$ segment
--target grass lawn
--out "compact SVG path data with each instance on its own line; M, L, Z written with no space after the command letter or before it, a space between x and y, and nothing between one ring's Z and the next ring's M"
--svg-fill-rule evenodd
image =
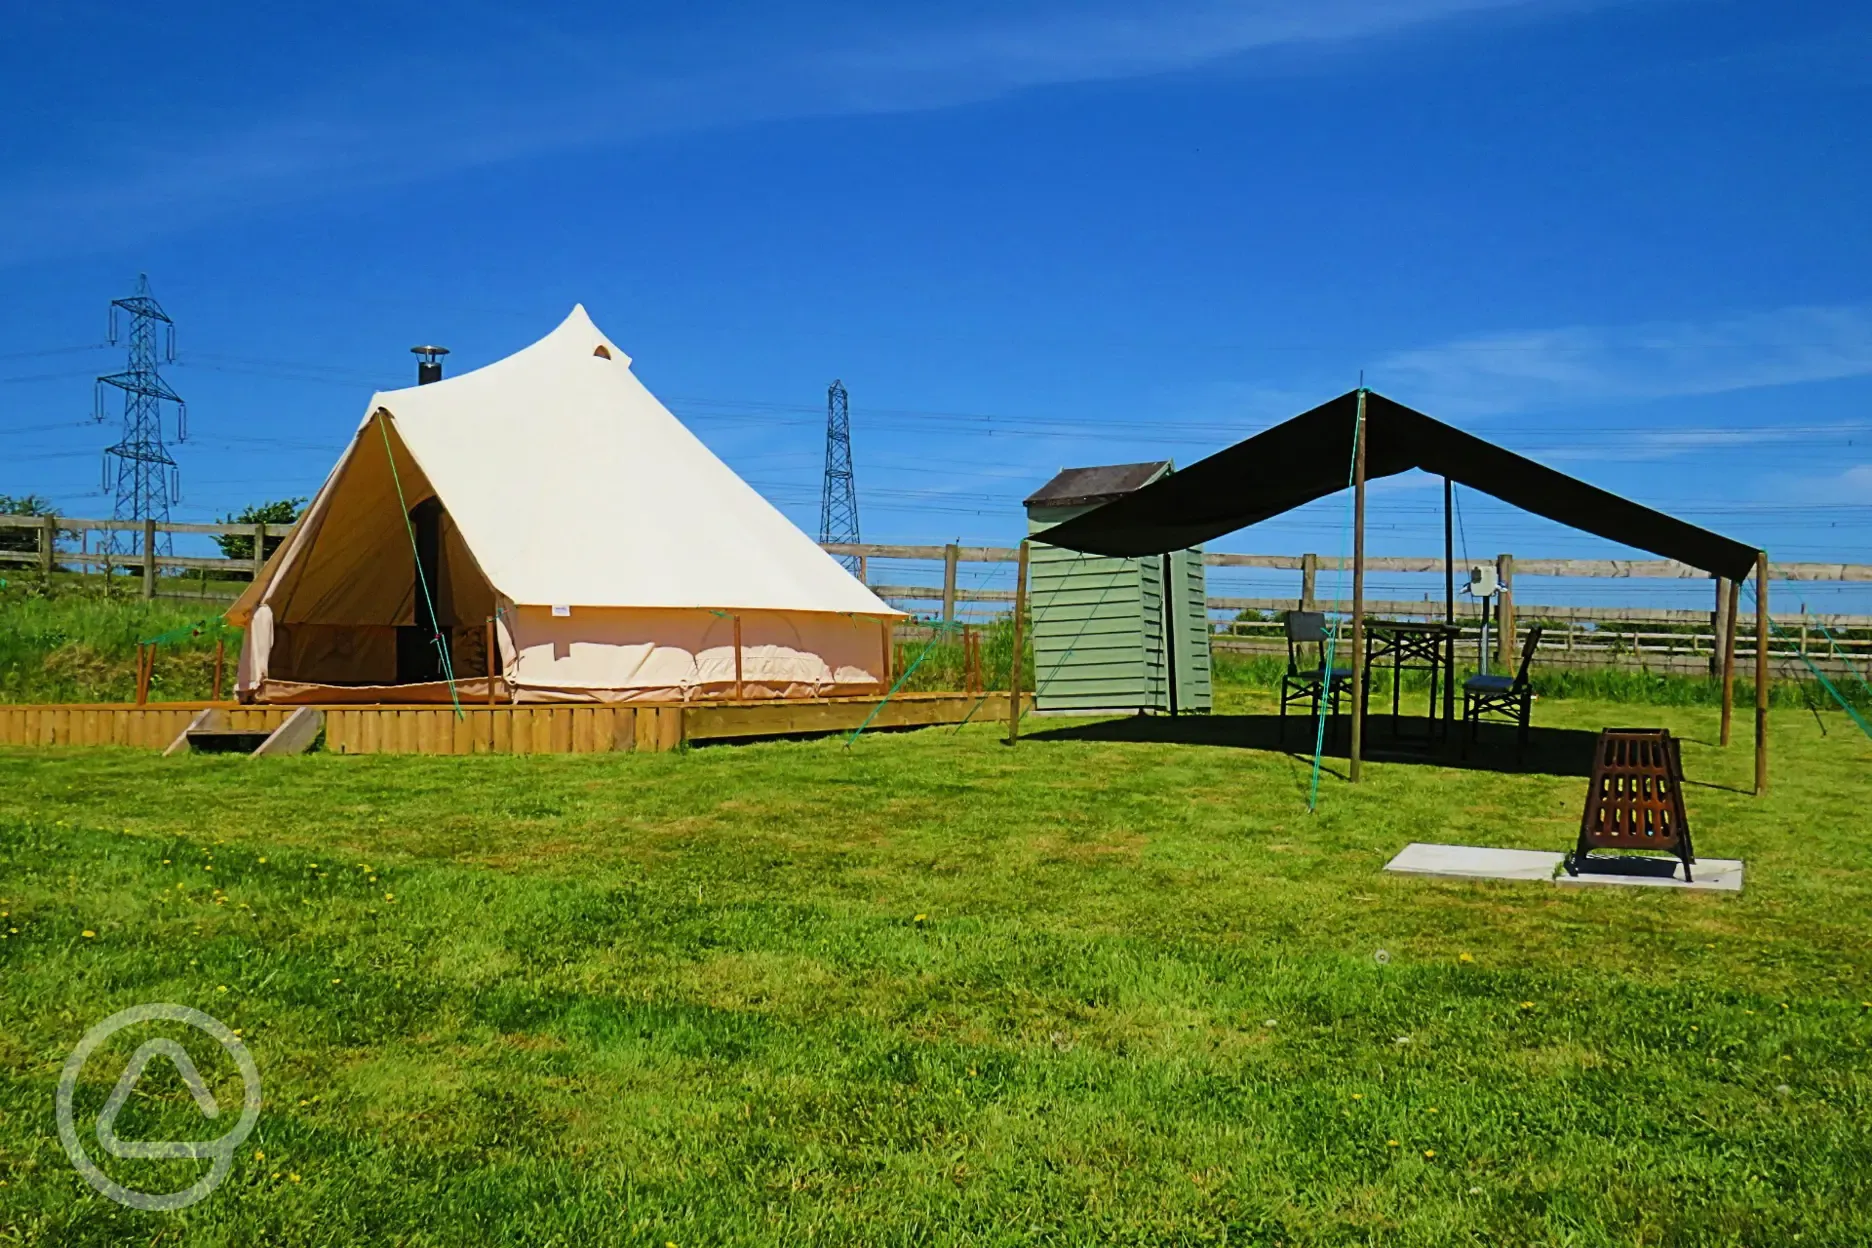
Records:
M1684 735L1698 849L1749 862L1743 896L1388 878L1378 868L1411 839L1564 849L1577 831L1581 778L1375 763L1358 788L1328 776L1317 815L1305 813L1306 764L1276 751L1076 738L1044 720L1012 751L990 726L649 756L178 758L104 749L0 750L0 1244L907 1244L1872 1244L1872 890L1865 825L1871 745L1835 713L1825 740L1807 711L1777 709L1774 795L1750 797L1747 726L1720 752L1711 709L1542 701L1541 725L1664 724ZM114 1010L152 1000L191 1004L242 1030L264 1077L266 1108L220 1191L176 1214L134 1213L93 1194L67 1162L54 1129L53 1084L84 1029ZM210 1135L179 1081L156 1068L117 1123L124 1139ZM112 1176L164 1192L186 1185L200 1163L111 1161ZM80 1110L97 1113L135 1038L88 1064ZM228 1103L235 1079L189 1045Z

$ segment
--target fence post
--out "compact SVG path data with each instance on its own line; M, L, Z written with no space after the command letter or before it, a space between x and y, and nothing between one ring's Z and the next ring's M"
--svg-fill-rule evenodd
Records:
M39 549L38 553L42 575L49 581L53 573L55 545L58 530L56 516L47 515L41 518Z
M256 583L260 580L266 557L265 550L267 527L266 523L256 523L254 527L252 561L252 579Z
M1318 563L1318 555L1313 553L1307 553L1302 555L1302 583L1299 610L1304 611L1311 611L1315 609Z
M143 522L143 569L142 596L146 601L155 597L156 563L155 541L156 535L156 522L151 517Z
M1516 648L1515 615L1512 587L1514 557L1510 554L1502 554L1497 557L1498 578L1501 586L1498 610L1498 660L1504 672L1512 671L1517 660Z
M1713 644L1709 664L1711 677L1721 676L1726 630L1733 625L1724 617L1728 606L1727 578L1715 577L1715 606L1711 616Z
M952 624L954 620L959 549L956 543L948 543L944 549L944 569L942 619L945 624Z

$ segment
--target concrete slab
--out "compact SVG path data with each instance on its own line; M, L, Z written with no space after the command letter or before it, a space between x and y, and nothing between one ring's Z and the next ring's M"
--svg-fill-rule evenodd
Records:
M1628 885L1707 891L1741 892L1744 864L1738 860L1700 859L1693 867L1694 881L1684 881L1682 863L1661 859L1635 859L1593 860L1593 869L1583 870L1579 876L1569 876L1564 869L1565 854L1556 852L1411 843L1384 867L1385 871L1438 877L1542 882L1581 887Z
M1706 891L1741 892L1743 885L1744 863L1740 860L1699 859L1690 870L1694 880L1685 881L1683 864L1673 859L1639 860L1644 866L1636 866L1633 860L1596 861L1581 868L1579 876L1560 875L1555 882L1560 885L1586 887L1609 885L1632 885Z
M1456 878L1477 878L1550 882L1561 867L1564 855L1554 852L1411 843L1385 866L1386 871Z

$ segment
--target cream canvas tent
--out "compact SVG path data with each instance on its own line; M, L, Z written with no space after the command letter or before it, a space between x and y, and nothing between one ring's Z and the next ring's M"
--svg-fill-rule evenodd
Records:
M375 395L356 435L293 531L228 615L246 628L237 688L243 702L442 701L451 697L526 701L678 701L719 697L775 698L878 693L887 671L892 610L719 460L636 379L626 355L578 308L549 336L504 360L451 379Z

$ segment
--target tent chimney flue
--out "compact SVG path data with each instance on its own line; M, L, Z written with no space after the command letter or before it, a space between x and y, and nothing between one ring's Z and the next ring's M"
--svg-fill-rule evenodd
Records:
M449 353L448 348L434 345L412 346L411 352L419 356L417 377L419 386L442 380L443 370L441 358Z

